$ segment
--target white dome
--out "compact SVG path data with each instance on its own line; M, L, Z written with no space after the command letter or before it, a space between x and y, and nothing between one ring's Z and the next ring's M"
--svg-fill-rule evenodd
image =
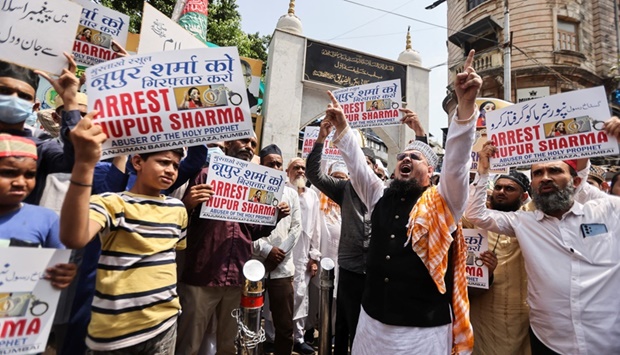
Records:
M295 0L290 0L287 14L281 17L278 21L276 28L285 31L292 33L301 35L303 31L302 26L301 20L295 15Z
M302 34L303 30L301 20L293 13L288 13L285 15L281 16L277 23L276 28L285 31L290 32L296 34Z
M408 64L413 64L419 66L423 65L422 64L422 59L420 53L412 49L406 49L405 51L401 52L398 58L398 61Z
M406 49L399 54L398 61L408 64L414 64L412 65L422 66L422 60L421 55L417 51L412 49L411 41L410 26L407 31L406 42Z

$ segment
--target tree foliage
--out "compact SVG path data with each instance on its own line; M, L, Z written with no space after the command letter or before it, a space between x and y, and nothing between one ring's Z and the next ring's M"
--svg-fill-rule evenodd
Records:
M211 0L208 9L208 19L207 40L220 46L237 46L241 56L258 59L266 62L267 58L267 47L270 40L270 36L261 36L258 32L251 34L247 34L241 30L241 16L238 11L238 6L235 0ZM143 0L99 0L101 4L115 10L129 15L131 19L129 28L131 32L137 33L140 31L143 7ZM148 0L149 3L161 12L170 17L177 0Z
M105 6L130 16L130 25L129 30L134 33L139 33L140 31L144 0L100 0L95 2L97 2ZM170 18L176 2L176 0L149 0L148 3Z
M238 6L235 0L212 0L209 5L209 16L207 32L207 40L220 46L237 46L239 50L240 55L265 61L267 60L267 46L270 40L270 36L261 36L258 32L253 34L247 34L241 30L241 17L238 11Z

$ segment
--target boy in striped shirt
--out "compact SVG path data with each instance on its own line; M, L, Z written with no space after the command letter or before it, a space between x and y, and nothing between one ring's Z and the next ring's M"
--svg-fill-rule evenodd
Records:
M90 196L95 165L101 156L101 143L107 138L99 126L91 124L91 113L81 121L70 135L76 147L75 163L61 214L61 239L68 248L81 248L97 235L101 239L102 251L97 270L96 289L86 343L91 354L118 354L122 353L173 354L176 340L176 321L181 308L176 290L176 275L175 250L185 248L185 236L187 225L187 212L181 201L161 195L160 191L169 188L177 178L178 168L182 155L181 149L138 154L132 157L132 163L137 173L136 183L129 191Z

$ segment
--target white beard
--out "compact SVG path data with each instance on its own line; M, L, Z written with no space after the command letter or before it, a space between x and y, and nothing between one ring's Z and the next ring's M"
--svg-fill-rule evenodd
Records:
M302 189L306 187L306 184L307 180L304 176L300 176L290 183L294 186L299 189Z

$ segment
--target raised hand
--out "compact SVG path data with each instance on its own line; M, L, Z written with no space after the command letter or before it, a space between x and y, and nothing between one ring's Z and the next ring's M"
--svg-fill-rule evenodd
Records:
M120 43L115 40L112 40L112 45L117 47L119 49L117 53L118 55L118 57L125 57L130 55L127 51Z
M316 143L324 143L324 142L326 138L331 132L333 127L330 121L329 121L325 119L321 122L319 133L317 138Z
M102 150L100 145L108 138L103 132L101 126L93 124L92 119L94 117L98 114L98 111L90 111L71 131L70 138L75 148L75 162L76 164L80 163L94 166L100 159Z
M51 84L54 89L63 100L65 111L78 110L79 108L76 97L80 86L80 81L75 74L76 73L77 65L72 55L65 52L64 55L68 61L68 67L64 69L61 75L56 80L46 73L41 71L34 71L38 74L45 78Z
M330 98L331 102L328 106L326 112L326 116L324 120L331 123L336 129L337 134L338 134L347 127L348 123L345 116L342 108L339 103L331 92L332 91L327 91L328 95Z
M416 136L425 136L425 131L420 122L417 113L407 108L400 108L399 110L404 113L404 117L401 119L401 123L405 124L411 129L415 132Z
M214 194L211 184L199 184L191 187L189 191L183 199L183 202L188 210L192 210L198 205L202 203L207 202Z
M494 141L488 141L484 143L482 149L477 153L479 154L478 169L478 174L487 174L489 170L490 166L490 159L497 151L497 149L493 142Z
M471 49L465 62L464 71L456 75L454 83L454 87L458 102L458 116L460 120L468 119L474 113L475 107L475 101L480 89L482 85L482 80L473 67L473 62L475 51Z

